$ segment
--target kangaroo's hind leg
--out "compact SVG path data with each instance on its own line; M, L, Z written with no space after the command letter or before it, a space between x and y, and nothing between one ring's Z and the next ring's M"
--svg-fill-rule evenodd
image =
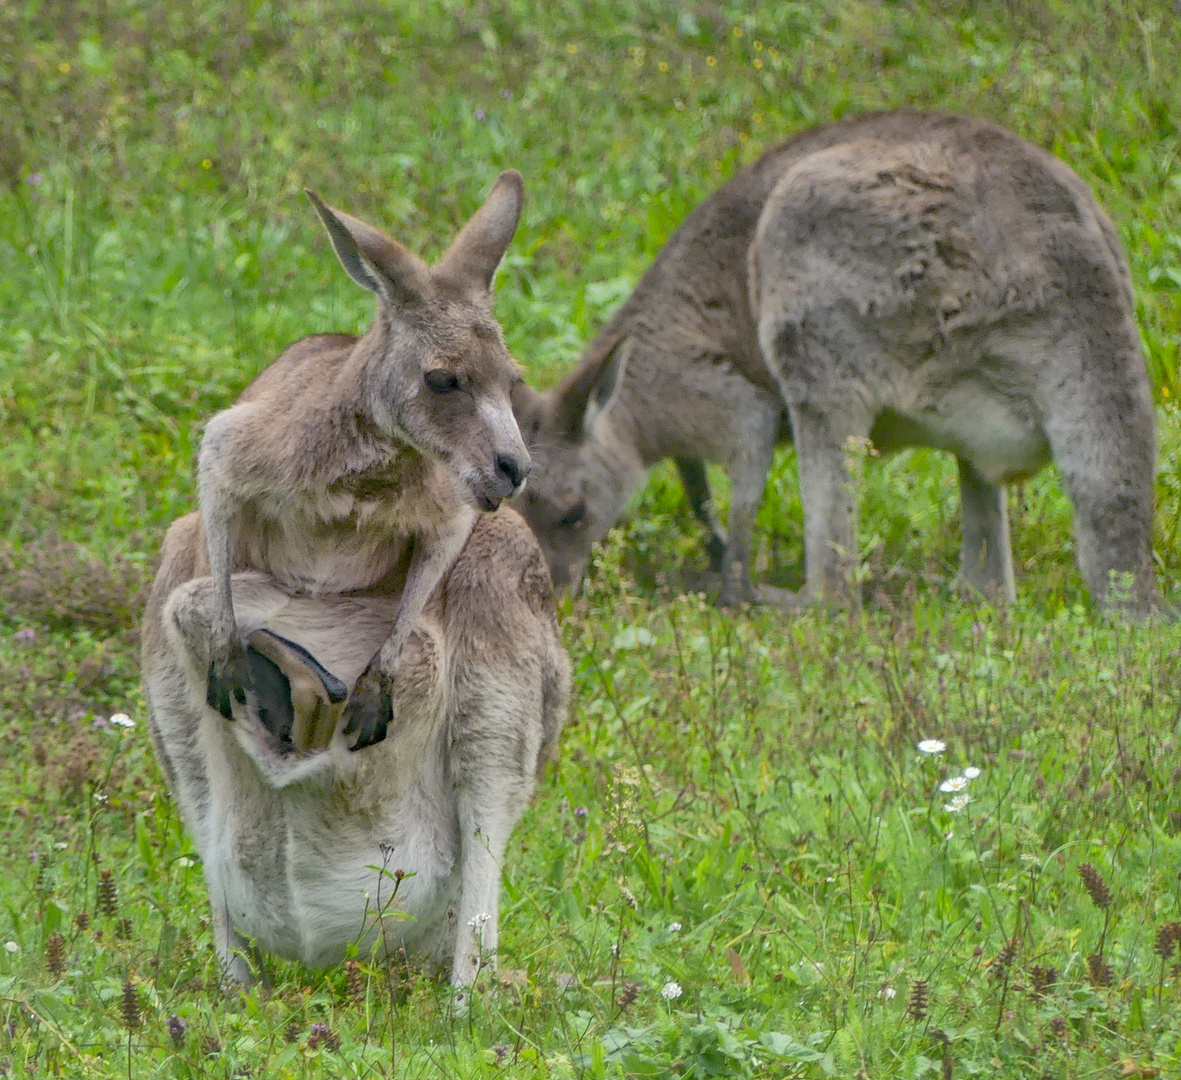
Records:
M957 457L962 518L961 556L958 582L994 601L1012 602L1016 599L1005 487L987 481L971 463L963 458Z
M721 573L726 543L726 534L718 519L712 498L705 462L696 458L676 457L675 463L693 513L706 530L708 538L707 547L711 573Z

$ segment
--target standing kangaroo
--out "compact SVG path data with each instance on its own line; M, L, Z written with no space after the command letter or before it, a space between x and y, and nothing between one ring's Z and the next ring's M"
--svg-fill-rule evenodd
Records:
M754 598L749 572L751 530L777 439L790 432L797 449L804 518L806 588L792 602L849 598L851 561L856 557L857 495L847 459L850 440L869 438L881 452L926 445L957 455L963 521L960 580L987 595L1011 601L1015 593L1004 487L1055 460L1075 510L1077 563L1097 604L1144 613L1160 603L1151 562L1155 457L1154 412L1133 311L1129 271L1113 226L1079 177L1056 158L992 123L965 117L901 110L861 115L808 131L771 149L690 214L569 376L548 395L518 387L513 406L540 467L521 503L560 586L580 577L591 547L614 524L653 463L673 456L696 514L709 530L712 568L722 573L720 604L735 605ZM733 484L727 535L713 518L705 470L707 460L724 465Z
M510 389L519 376L491 310L490 284L519 219L523 184L508 172L433 269L384 234L311 196L346 272L376 296L376 319L362 338L323 334L293 344L206 428L198 463L201 511L173 523L144 618L143 672L156 752L203 860L219 954L228 977L249 981L245 934L267 951L315 965L337 962L352 942L420 952L450 964L454 984L467 987L496 943L500 860L564 718L570 673L555 621L549 575L539 548L518 514L496 506L521 488L530 463L511 410Z

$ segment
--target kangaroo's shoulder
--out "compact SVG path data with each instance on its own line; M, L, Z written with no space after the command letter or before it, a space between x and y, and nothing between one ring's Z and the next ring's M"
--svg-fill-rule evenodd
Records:
M332 368L338 367L353 350L359 340L355 335L339 334L313 334L292 343L274 360L250 382L238 400L246 403L264 395L273 387L303 381L304 376L311 373L311 369L321 370L326 366Z
M522 516L510 507L503 506L495 513L480 515L467 543L448 575L447 594L449 603L464 596L467 602L478 596L486 600L498 597L507 602L523 600L535 614L545 614L552 619L554 608L552 579L540 547L532 531Z

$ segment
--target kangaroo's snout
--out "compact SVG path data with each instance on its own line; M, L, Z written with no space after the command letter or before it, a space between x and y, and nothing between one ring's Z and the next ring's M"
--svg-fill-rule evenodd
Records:
M498 476L502 477L513 487L509 494L516 494L521 488L532 467L532 463L527 454L523 457L509 453L499 453L496 457L496 467Z

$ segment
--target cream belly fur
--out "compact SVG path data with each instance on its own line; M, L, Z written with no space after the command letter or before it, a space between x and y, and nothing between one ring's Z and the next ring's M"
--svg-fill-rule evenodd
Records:
M171 529L145 623L145 687L158 754L203 863L219 950L231 977L250 982L249 947L317 967L341 961L352 943L382 955L400 951L450 968L455 985L465 986L496 949L499 876L509 834L528 804L540 766L552 752L565 714L569 675L553 612L551 587L540 551L523 521L509 509L478 521L469 542L418 620L402 655L393 705L395 720L383 741L360 752L351 750L340 724L345 702L328 702L318 681L287 662L295 719L290 746L281 746L258 715L236 703L232 722L205 701L213 591L210 577L183 578L200 534L192 515ZM256 644L264 630L303 647L347 687L353 686L395 619L399 595L295 595L262 573L246 572L232 578L235 620L244 641Z

